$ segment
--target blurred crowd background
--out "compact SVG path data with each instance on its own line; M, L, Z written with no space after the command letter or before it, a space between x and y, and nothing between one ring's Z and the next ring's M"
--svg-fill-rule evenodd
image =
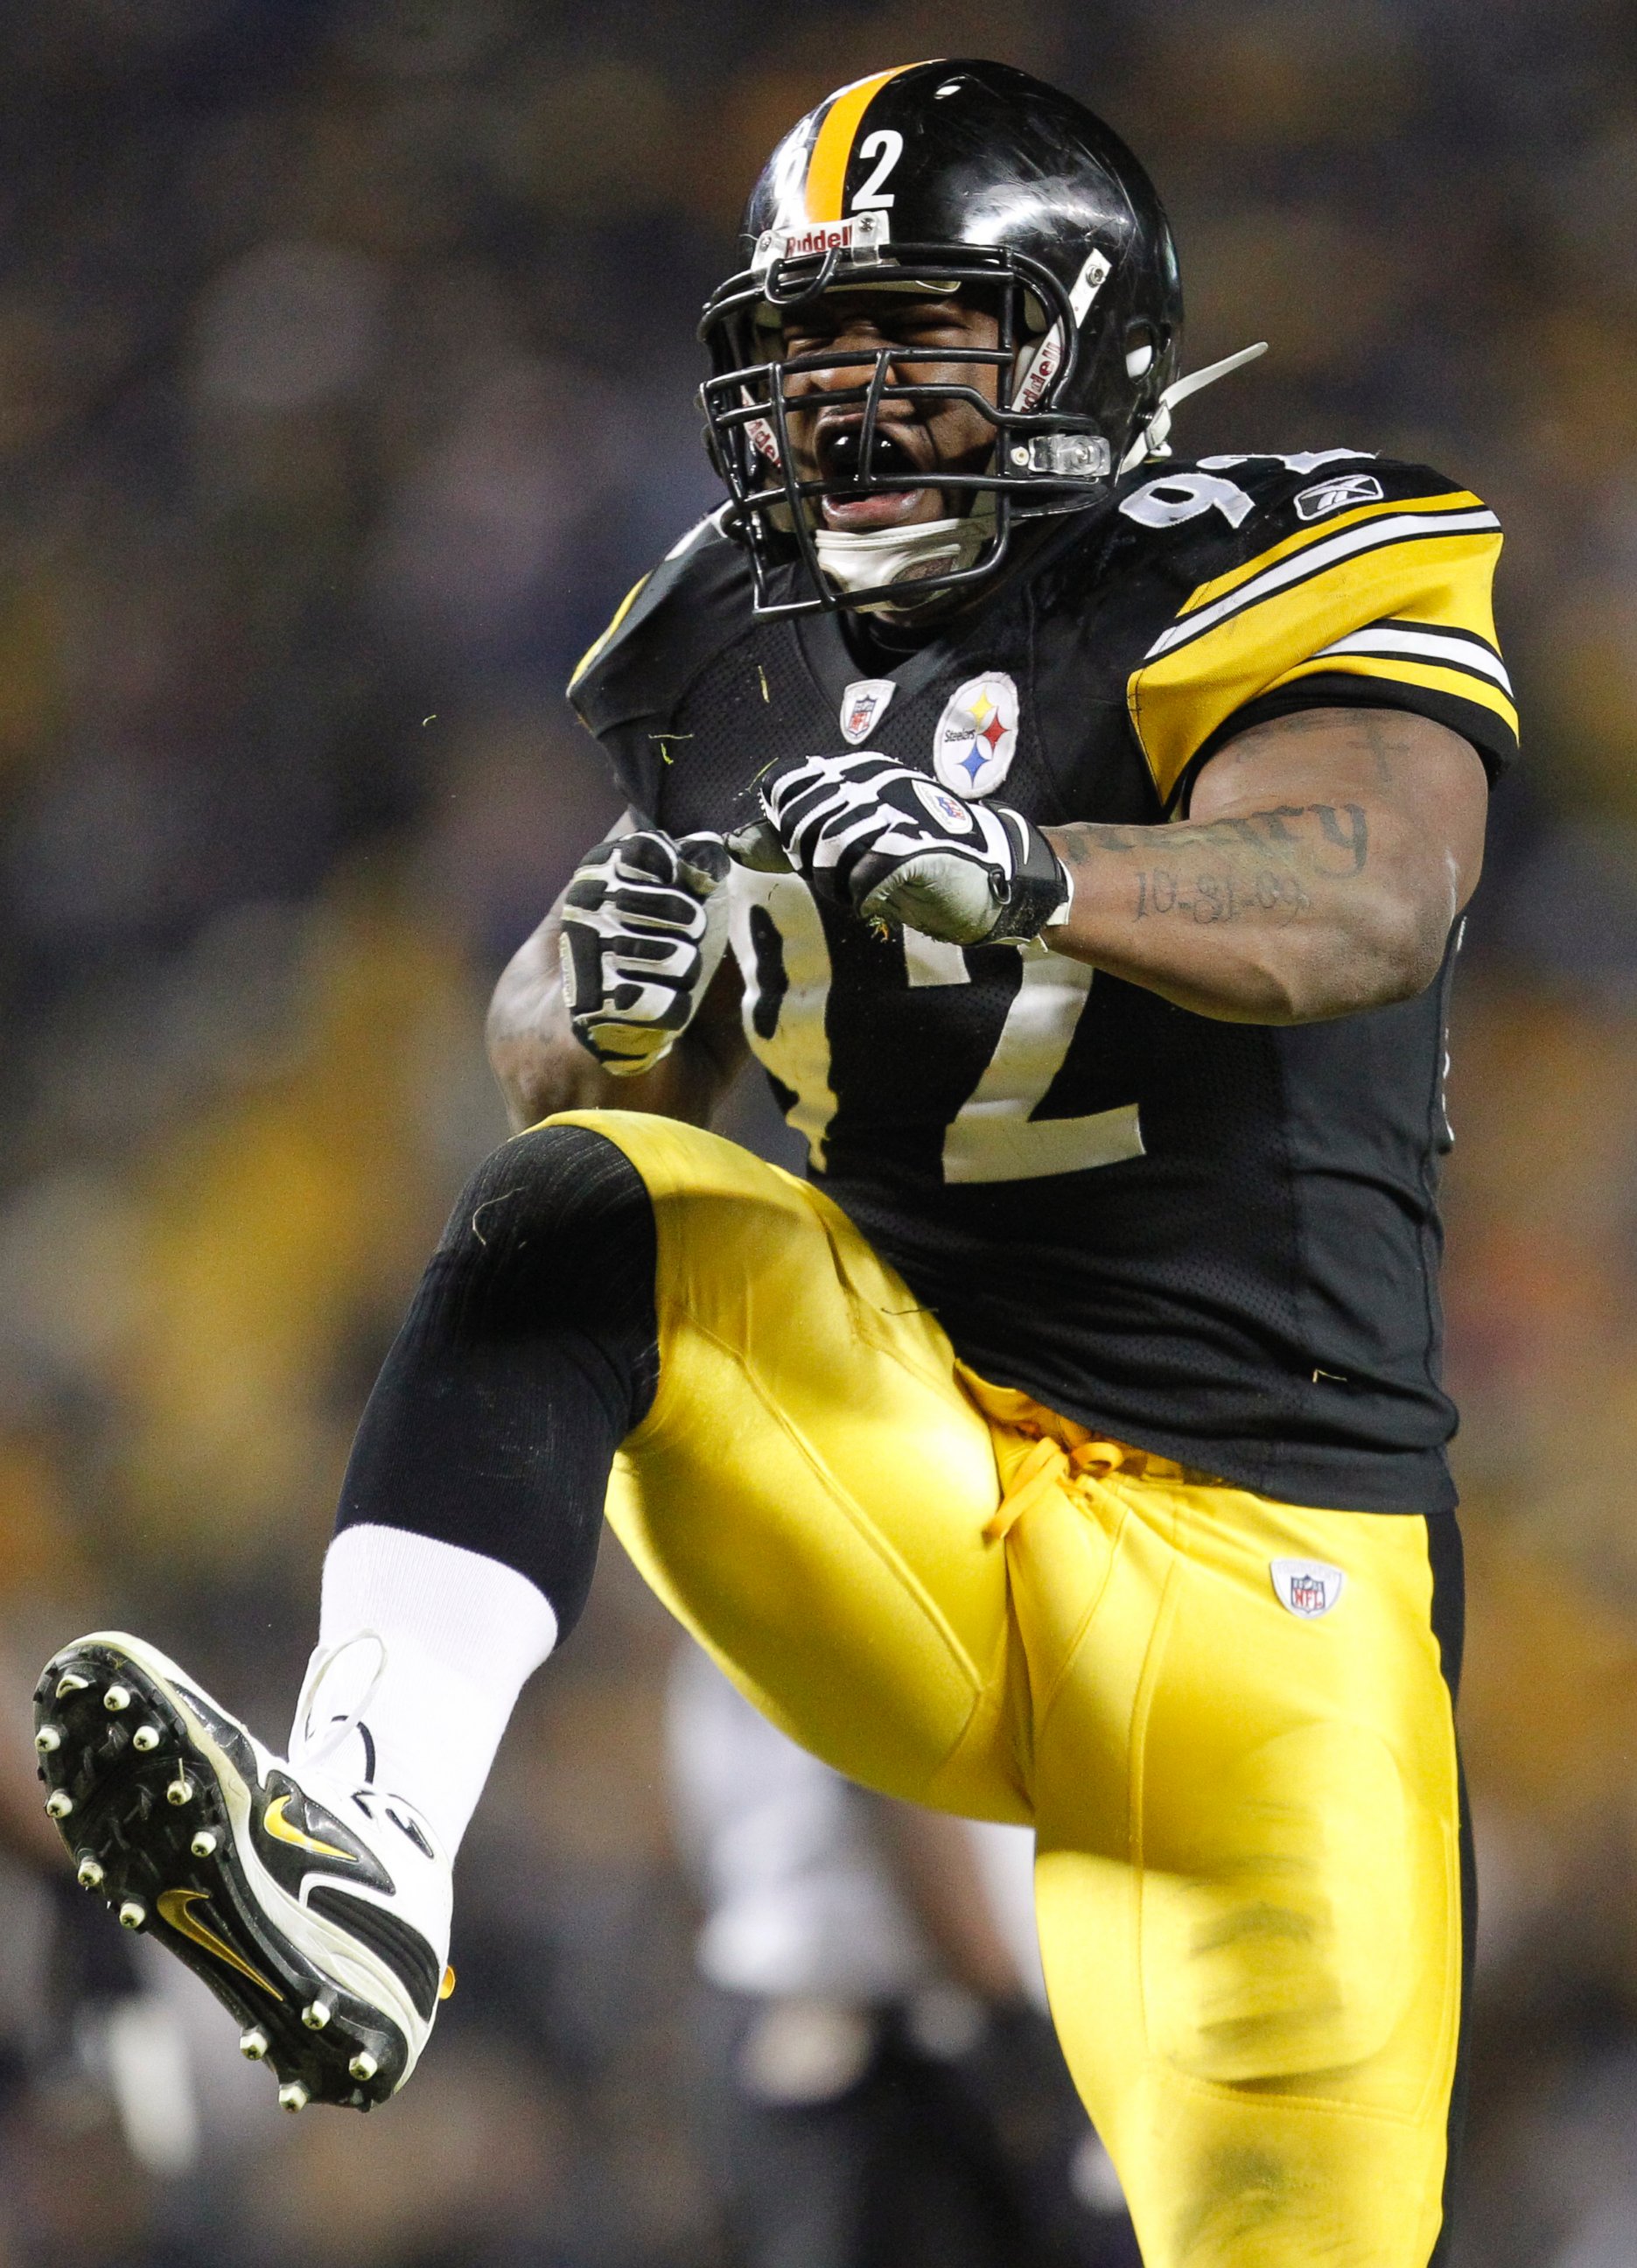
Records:
M777 135L837 82L922 55L991 54L1060 80L1110 119L1155 173L1181 240L1193 365L1266 337L1266 360L1183 413L1185 451L1357 446L1429 460L1478 490L1508 528L1499 610L1525 718L1525 762L1496 799L1490 868L1471 916L1454 1051L1448 1294L1472 1594L1464 1723L1484 1880L1470 2194L1458 2268L1627 2268L1637 2260L1637 37L1622 0L6 0L0 18L0 2267L712 2268L727 2258L694 2064L696 1889L678 1864L663 1755L671 1635L610 1543L582 1634L530 1694L464 1860L456 1993L423 2077L383 2117L282 2119L195 1987L164 1981L85 1919L38 1823L22 1705L37 1662L70 1632L113 1621L147 1630L277 1739L306 1653L335 1489L362 1397L454 1189L505 1126L479 1044L487 988L615 805L560 686L626 587L715 497L693 410L697 305L732 264L739 204Z

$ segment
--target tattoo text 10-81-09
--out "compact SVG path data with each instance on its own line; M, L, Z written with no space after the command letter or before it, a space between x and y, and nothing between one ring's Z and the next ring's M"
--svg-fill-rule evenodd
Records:
M1136 871L1134 919L1177 914L1204 924L1228 921L1251 913L1294 919L1313 902L1304 879L1346 880L1362 873L1368 860L1368 825L1363 806L1350 803L1275 806L1265 810L1169 830L1173 861ZM1087 865L1097 852L1125 857L1153 843L1122 828L1094 825L1054 830L1059 850L1071 865ZM1189 853L1225 850L1254 850L1271 862L1249 871L1230 865L1191 871L1184 862Z

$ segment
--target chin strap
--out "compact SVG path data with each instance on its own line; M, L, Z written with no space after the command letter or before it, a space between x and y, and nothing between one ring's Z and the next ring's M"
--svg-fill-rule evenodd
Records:
M1148 458L1169 455L1169 439L1174 408L1181 401L1268 352L1268 344L1265 341L1241 350L1173 382L1162 392L1154 410L1123 458L1119 470L1123 474Z
M887 585L908 585L965 569L974 563L991 530L987 516L973 515L860 532L818 528L813 533L815 549L825 575L845 593ZM871 613L903 611L902 606L885 600L861 609ZM910 591L904 600L913 604Z

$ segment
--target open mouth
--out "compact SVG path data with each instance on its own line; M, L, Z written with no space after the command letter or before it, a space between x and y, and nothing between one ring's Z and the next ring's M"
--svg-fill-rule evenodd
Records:
M881 492L861 485L848 491L851 483L860 479L862 460L862 421L836 421L822 425L815 442L822 478L838 486L841 493L825 496L822 507L824 524L831 528L858 532L903 525L918 519L936 516L942 499L924 487ZM898 432L883 423L876 430L868 468L871 480L910 478L925 469ZM930 515L925 508L930 493L933 509Z

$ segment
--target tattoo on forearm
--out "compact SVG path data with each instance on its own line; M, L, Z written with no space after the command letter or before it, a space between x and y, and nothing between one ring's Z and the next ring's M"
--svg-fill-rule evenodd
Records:
M1056 834L1057 847L1072 865L1084 865L1101 857L1151 857L1162 842L1166 863L1142 865L1133 873L1135 919L1176 915L1206 924L1256 916L1292 921L1311 905L1314 882L1351 880L1365 873L1369 853L1368 818L1360 804L1324 804L1272 806L1262 811L1161 830L1087 824Z
M1227 873L1182 873L1169 867L1156 867L1136 873L1135 920L1175 913L1200 924L1230 922L1252 911L1293 918L1309 906L1311 898L1295 876L1264 868L1247 877Z
M1366 813L1362 806L1352 804L1339 806L1318 805L1309 807L1316 817L1324 841L1342 854L1341 863L1320 869L1346 878L1361 873L1368 860L1368 828Z

